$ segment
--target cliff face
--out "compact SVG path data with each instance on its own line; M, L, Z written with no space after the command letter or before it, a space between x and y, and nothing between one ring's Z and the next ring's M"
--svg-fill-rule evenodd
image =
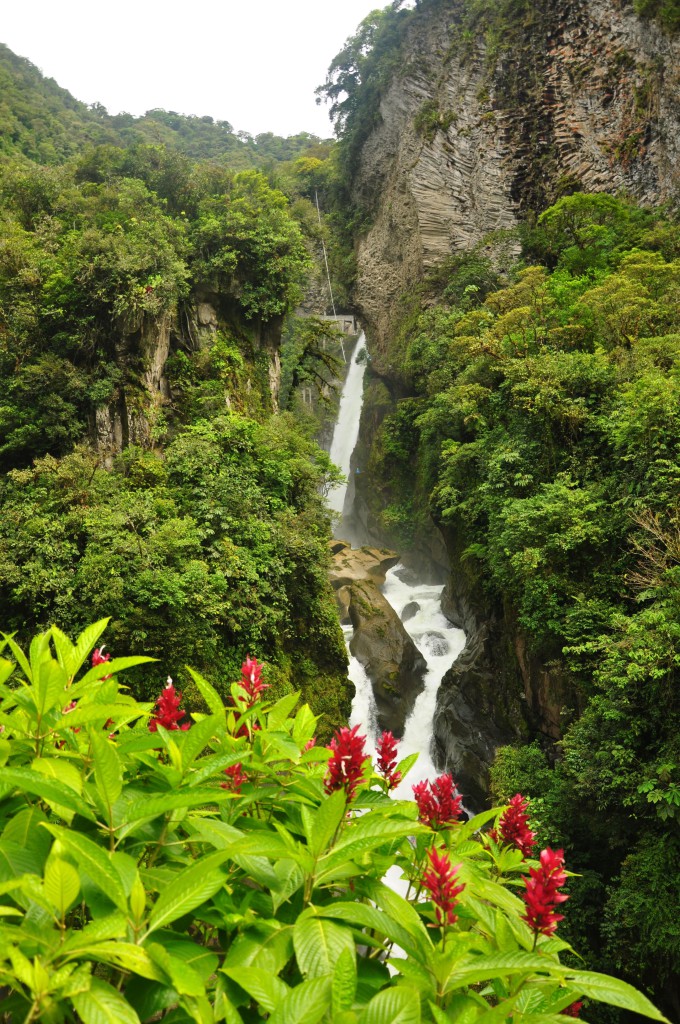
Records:
M378 351L384 352L399 314L398 297L444 256L473 247L493 230L513 228L530 210L539 212L567 190L624 192L647 204L671 199L679 185L680 129L680 41L635 15L631 3L620 0L563 0L538 6L520 22L508 25L502 37L481 22L471 30L465 23L461 1L425 10L406 38L400 70L382 99L379 123L364 145L354 184L355 201L371 214L371 226L359 242L356 300Z
M632 3L619 0L558 0L552 5L525 5L524 19L503 25L493 14L472 26L463 2L423 6L408 30L399 71L382 97L379 121L363 146L353 183L355 203L367 213L370 226L358 241L356 301L367 327L372 363L368 383L380 381L382 400L372 401L370 386L362 419L362 464L369 464L371 444L382 418L408 386L398 371L399 353L391 346L405 311L400 297L445 257L483 244L500 269L519 247L514 228L570 191L623 193L650 205L675 198L680 180L680 41L634 15ZM446 538L452 572L444 610L468 635L468 647L443 682L435 722L435 743L441 765L450 768L479 803L483 800L495 746L533 732L552 742L560 737L562 707L578 708L578 699L561 670L541 664L518 629L512 609L493 606L478 588L468 588L457 537ZM376 484L366 472L358 479L367 507Z
M174 402L173 388L166 372L167 359L174 353L183 352L194 360L203 358L214 345L220 333L238 341L238 347L245 353L244 372L231 389L225 382L223 397L225 410L236 408L247 413L252 403L277 412L280 383L280 350L282 317L277 317L266 323L234 319L232 304L214 292L197 292L184 308L155 320L147 320L134 333L122 333L116 348L116 360L124 379L111 403L98 407L90 430L107 463L128 444L153 446L155 428L159 421L172 411Z

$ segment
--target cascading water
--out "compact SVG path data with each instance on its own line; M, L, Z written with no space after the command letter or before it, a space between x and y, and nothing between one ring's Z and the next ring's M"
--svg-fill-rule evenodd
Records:
M365 357L366 349L365 334L361 332L352 355L350 365L342 392L339 408L330 451L331 461L340 468L346 479L349 474L351 458L358 439L360 417L363 403L363 383L367 362ZM327 504L334 511L342 514L347 493L347 481L335 486L327 495Z
M384 596L403 621L406 630L426 660L427 668L424 686L405 725L404 735L399 745L400 759L417 751L419 760L394 795L409 799L412 785L424 779L433 779L438 775L431 756L431 745L436 697L443 676L465 646L465 633L452 626L441 611L441 586L425 584L419 581L413 572L400 563L388 573L383 589ZM356 358L367 349L363 333L357 343L343 390L330 453L331 459L348 476L352 455L358 439L360 415L363 403L363 381L367 360ZM349 725L359 725L367 737L366 750L374 755L377 736L376 711L371 683L362 664L350 652L348 675L356 688ZM346 514L347 484L334 487L327 500L333 511ZM344 628L347 644L352 637L352 627Z

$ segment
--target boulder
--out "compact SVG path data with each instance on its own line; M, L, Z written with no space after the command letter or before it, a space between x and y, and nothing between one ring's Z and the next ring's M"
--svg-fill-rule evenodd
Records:
M401 615L401 621L406 622L415 616L420 609L420 604L416 601L411 601L406 604L402 610Z
M331 547L333 559L330 575L331 583L336 590L342 587L351 585L357 581L371 579L378 585L382 585L385 581L386 573L399 562L399 555L390 550L367 547L353 549L341 541L335 541ZM338 550L334 550L334 545L343 544Z
M355 581L350 587L349 616L355 631L350 644L350 651L363 665L372 683L376 706L378 725L381 730L389 730L397 737L402 737L405 723L418 695L423 690L426 661L409 636L397 614L380 592L373 579Z

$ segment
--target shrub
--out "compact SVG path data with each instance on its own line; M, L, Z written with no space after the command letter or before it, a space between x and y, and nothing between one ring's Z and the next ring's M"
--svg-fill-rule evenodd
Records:
M561 851L544 850L534 862L502 838L509 836L507 815L498 822L495 840L479 831L502 812L490 810L463 824L449 776L416 788L417 802L389 798L390 779L373 773L357 729L341 729L329 749L314 746L315 715L292 694L267 704L261 665L249 658L226 703L198 673L191 673L205 708L189 715L171 681L154 704L136 702L119 682L120 674L151 659L110 657L97 647L88 668L86 662L107 623L102 619L72 642L56 627L34 638L27 657L11 636L0 645L0 722L0 894L0 988L4 1021L49 1022L152 1021L243 1024L266 1017L274 1024L332 1021L336 1024L505 1019L537 1024L566 1020L582 997L598 999L658 1020L664 1019L644 997L624 982L562 965L558 955L569 946L554 935L566 877ZM383 881L391 867L405 880L402 896Z

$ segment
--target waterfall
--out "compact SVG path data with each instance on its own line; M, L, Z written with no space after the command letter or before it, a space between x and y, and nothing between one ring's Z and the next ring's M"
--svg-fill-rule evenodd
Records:
M350 365L342 392L330 450L330 460L339 467L346 478L349 474L351 458L358 439L360 418L363 402L363 383L367 362L365 356L360 357L366 350L365 334L361 332L350 360ZM348 484L344 482L333 487L327 497L327 504L333 511L343 514Z
M388 573L383 589L384 596L404 623L404 627L426 660L427 667L423 690L405 724L404 736L399 744L399 759L416 752L420 755L416 764L402 784L394 792L395 797L410 798L412 785L424 779L434 779L438 773L430 755L437 693L443 676L465 646L465 633L451 625L441 611L442 585L423 584L413 572L400 563ZM360 415L363 403L363 381L367 361L356 357L367 349L363 332L355 348L343 390L330 453L331 459L347 477L353 451L358 440ZM374 756L377 737L376 709L371 683L362 664L350 652L348 674L355 687L349 725L359 725L367 738L366 751ZM333 510L346 514L347 483L334 488L327 500ZM352 638L352 627L344 627L346 643Z

